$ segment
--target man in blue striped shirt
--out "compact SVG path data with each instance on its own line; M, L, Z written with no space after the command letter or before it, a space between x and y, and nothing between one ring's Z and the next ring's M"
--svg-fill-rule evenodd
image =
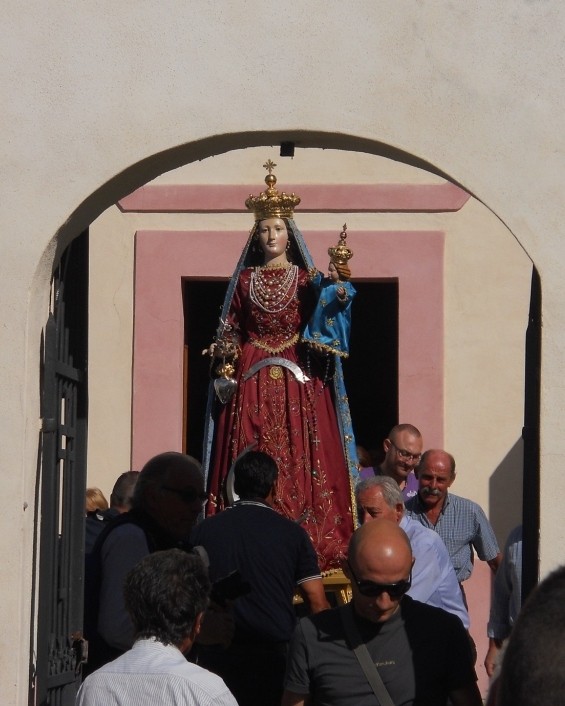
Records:
M443 450L432 449L424 453L415 471L419 484L418 495L410 499L406 504L407 514L425 526L437 532L445 543L460 584L471 576L473 565L473 551L496 572L501 560L501 555L494 532L482 508L472 501L447 492L455 479L455 461L452 455Z

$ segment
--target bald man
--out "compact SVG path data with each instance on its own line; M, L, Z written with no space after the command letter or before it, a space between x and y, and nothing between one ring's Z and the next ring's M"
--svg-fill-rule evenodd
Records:
M360 527L351 537L348 560L344 562L343 570L351 581L353 598L350 604L302 619L296 629L289 653L282 706L375 706L375 695L350 645L360 639L366 646L393 703L405 706L443 706L449 702L455 706L481 706L482 700L477 686L469 640L460 620L446 611L414 601L406 594L410 587L413 558L408 537L400 527L388 520L376 519ZM353 629L359 633L359 637L349 635L347 612L353 623Z

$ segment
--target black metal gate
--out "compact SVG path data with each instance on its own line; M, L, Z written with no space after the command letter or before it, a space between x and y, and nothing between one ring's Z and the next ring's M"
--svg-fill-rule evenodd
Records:
M51 310L45 330L42 391L42 440L40 482L39 559L36 672L34 681L36 705L72 706L80 680L81 644L83 615L84 541L84 510L85 506L87 397L86 364L87 354L88 234L84 233L65 250L52 281Z

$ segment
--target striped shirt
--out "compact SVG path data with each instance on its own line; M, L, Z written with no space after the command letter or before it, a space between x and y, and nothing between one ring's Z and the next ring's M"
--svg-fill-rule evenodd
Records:
M461 582L469 578L472 572L473 564L473 547L482 561L489 561L495 558L499 552L498 544L493 530L483 510L477 503L462 497L448 493L438 519L435 525L428 519L425 511L427 507L421 502L419 494L412 498L406 503L406 513L415 520L438 533L444 541L455 570L457 580Z
M85 679L77 694L75 706L161 706L237 706L237 703L221 678L186 660L184 656L175 646L163 644L153 639L141 639L135 642L133 648L113 661L105 665Z

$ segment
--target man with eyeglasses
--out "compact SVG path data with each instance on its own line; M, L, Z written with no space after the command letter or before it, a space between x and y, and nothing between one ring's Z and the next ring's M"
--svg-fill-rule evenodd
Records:
M406 706L443 706L449 702L455 706L479 706L483 703L477 686L468 636L460 620L444 610L415 601L405 594L410 589L413 558L408 537L399 526L389 520L377 519L363 525L354 533L350 542L348 559L342 567L352 584L352 603L301 620L296 629L290 650L282 706L373 706L376 698L368 678L375 666L393 704ZM363 668L354 650L363 644L369 652L368 667Z
M103 530L87 560L85 580L85 633L89 643L89 660L85 672L91 672L131 648L134 640L134 627L125 606L122 589L126 575L142 558L156 551L175 548L194 551L189 539L190 533L203 509L206 497L200 463L190 456L176 452L167 452L155 456L146 463L139 475L134 492L131 510L120 515ZM233 621L227 613L208 612L199 639L228 644L233 630Z
M414 426L410 424L398 424L391 429L388 436L383 442L385 456L383 462L375 470L376 475L388 476L397 482L403 494L404 499L407 500L417 494L418 482L413 472L422 455L423 441L420 431ZM372 469L361 470L360 479L368 478L373 475Z

